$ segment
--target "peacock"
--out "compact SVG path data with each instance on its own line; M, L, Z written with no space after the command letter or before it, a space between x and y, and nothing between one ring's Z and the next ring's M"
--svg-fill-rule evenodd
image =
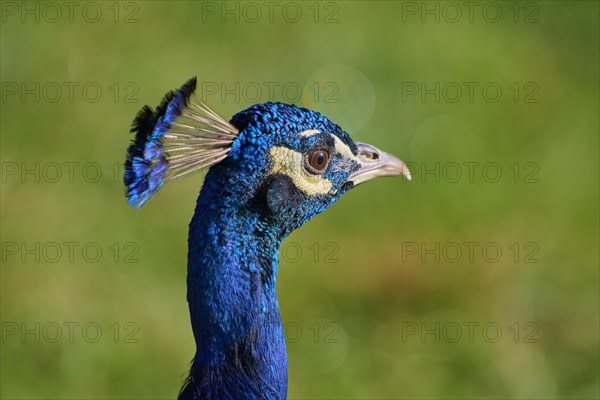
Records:
M279 247L285 237L316 215L324 211L352 188L375 177L401 175L410 180L410 172L401 160L368 144L353 141L347 132L320 113L294 105L275 102L256 104L234 115L228 122L194 96L197 82L195 76L177 90L167 93L155 110L146 106L139 111L130 128L135 137L127 150L124 181L128 203L137 209L156 194L166 182L203 170L207 170L189 227L187 275L187 298L196 348L189 374L179 394L179 399L285 399L287 395L287 355L276 290Z

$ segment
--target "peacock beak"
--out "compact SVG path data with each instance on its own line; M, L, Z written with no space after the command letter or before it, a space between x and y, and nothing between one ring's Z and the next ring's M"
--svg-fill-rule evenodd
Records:
M404 176L407 180L411 181L411 175L409 170L403 161L396 157L373 146L364 143L356 142L358 149L358 157L361 167L350 176L348 180L353 182L355 186L359 184L380 176L395 176L400 175Z

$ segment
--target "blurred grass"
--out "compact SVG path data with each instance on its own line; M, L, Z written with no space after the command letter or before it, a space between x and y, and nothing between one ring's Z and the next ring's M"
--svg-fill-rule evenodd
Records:
M95 82L104 90L98 102L85 101L78 90L72 103L64 95L57 103L7 96L1 103L2 163L98 163L103 174L97 183L86 182L77 171L72 184L64 177L56 183L2 176L2 243L95 242L104 250L99 263L62 259L57 262L20 262L19 257L3 254L1 291L2 323L0 397L17 399L74 398L172 398L177 392L194 350L185 298L186 235L201 177L173 182L139 212L126 207L120 180L112 165L123 162L129 123L143 103L155 105L165 92L197 74L201 82L247 82L309 85L315 77L338 84L337 103L307 102L348 129L356 140L370 142L418 166L449 162L499 163L504 176L498 183L488 183L479 175L453 183L416 173L413 183L383 179L361 187L286 240L303 252L300 257L282 257L278 286L282 317L288 329L289 398L599 398L598 207L599 11L598 2L538 2L537 24L514 23L507 4L499 23L485 22L478 13L474 23L421 22L417 16L402 23L402 2L339 2L336 24L313 23L310 3L299 3L306 16L299 21L222 22L216 17L202 23L202 3L157 1L138 3L137 24L113 23L109 3L100 3L104 18L93 24L79 18L51 23L9 16L0 27L1 78L5 95L6 83ZM401 99L405 82L463 82L500 83L504 91L501 101L421 101L418 96ZM457 263L402 254L407 241L432 247L437 243L498 242L505 253L498 263L488 263L479 254L472 263L464 257ZM72 343L64 336L56 343L6 334L7 323L29 324L98 323L104 331L96 344L82 339L79 327ZM470 342L466 329L458 342L404 334L411 323L433 330L436 323L497 323L504 330L501 339L491 344L478 332ZM538 84L537 103L513 102L508 87L514 82ZM513 242L538 244L537 263L513 262L509 247ZM510 165L536 163L538 183L513 183ZM252 103L213 96L208 103L226 117ZM139 329L136 343L125 342L123 325L131 320ZM125 243L137 244L136 263L123 263ZM137 104L123 102L126 82L135 83ZM523 341L528 321L537 325L536 344ZM121 251L116 263L109 246L117 241ZM120 336L116 344L110 326L120 323ZM110 86L117 81L121 91L115 102ZM521 337L515 342L511 328L517 321ZM273 98L260 100L287 100L278 89ZM334 263L324 262L332 250Z

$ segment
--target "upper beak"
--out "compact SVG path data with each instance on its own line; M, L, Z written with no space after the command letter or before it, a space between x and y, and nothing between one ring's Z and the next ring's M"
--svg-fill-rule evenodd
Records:
M384 176L392 176L403 175L407 180L411 180L410 172L404 162L398 158L390 154L380 150L375 147L368 144L357 142L358 152L358 159L361 165L359 169L352 174L348 179L353 182L355 186L359 184L377 177Z

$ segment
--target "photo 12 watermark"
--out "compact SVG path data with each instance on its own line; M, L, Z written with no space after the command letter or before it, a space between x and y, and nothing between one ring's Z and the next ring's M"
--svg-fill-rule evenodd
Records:
M335 264L340 262L338 255L340 251L338 243L332 241L321 243L322 242L303 243L291 241L292 242L284 242L281 247L280 254L282 261L294 264L297 263L307 264L305 263L324 264Z
M490 264L505 262L516 264L536 264L540 262L540 245L534 241L503 243L492 241L403 241L400 246L401 261L405 263L409 262L413 263L418 262L425 264L456 263L477 264L481 263Z
M140 249L139 244L133 241L104 243L92 241L83 242L79 241L28 241L2 241L0 245L0 258L3 264L10 262L14 264L54 264L58 263L65 264L96 264L100 262L119 264L133 264L141 262L138 257Z
M508 164L504 164L494 161L453 161L443 162L435 161L431 162L425 161L420 162L406 162L405 164L411 172L411 182L430 183L448 183L452 184L461 183L477 184L478 183L490 184L503 183L526 184L536 184L540 182L539 174L540 170L539 164L533 161L518 161ZM404 177L402 177L403 182L410 182Z
M63 321L59 322L55 321L3 321L1 324L1 343L15 342L24 343L97 343L101 341L109 341L115 343L135 344L140 341L138 336L140 329L138 324L130 321L126 322L120 322L104 323L92 321Z
M539 343L540 326L534 322L521 322L501 323L494 321L481 322L473 321L454 321L444 322L404 321L401 325L400 339L402 343L416 342L425 343L456 343L460 342L473 343L477 342L490 343L497 343L503 340L515 343Z
M81 22L94 24L101 22L131 24L140 22L140 3L129 1L66 1L1 1L0 6L0 20L3 24L28 23L42 24L73 23Z
M528 104L540 102L540 87L538 83L533 81L520 82L516 81L507 83L503 83L490 81L485 82L475 81L455 81L445 82L435 81L431 82L419 81L405 81L400 84L401 103L415 102L426 103L497 103L504 101Z
M289 81L285 82L271 81L247 81L249 82L235 81L228 82L222 81L204 81L200 83L199 96L201 101L209 104L217 102L226 103L257 103L271 101L280 101L288 103L298 103L305 98L309 99L315 103L323 103L327 104L339 102L340 86L335 81L315 81L304 83Z
M294 24L304 22L311 22L315 24L335 24L339 22L340 6L344 3L330 1L227 1L201 1L200 22L205 23L209 22L230 23L246 23L250 24L265 23L271 24L276 23L289 23Z
M49 103L97 103L103 100L114 103L139 103L139 85L132 81L120 82L72 81L3 81L1 85L0 96L2 103L26 103L30 104Z
M97 183L104 179L107 179L114 183L123 184L123 177L125 169L124 162L117 161L110 163L103 163L92 161L83 162L79 161L4 161L0 163L0 179L1 183L43 183L50 184L67 183L71 184L76 183L83 183L92 184Z
M399 20L403 23L417 22L422 23L446 23L450 24L461 23L485 23L489 24L507 21L517 24L531 24L540 22L540 6L537 2L525 1L401 1L401 14Z
M307 322L286 322L282 324L284 335L287 343L297 343L303 339L308 340L313 343L330 344L335 344L340 343L341 338L340 333L340 327L335 321L321 321Z

